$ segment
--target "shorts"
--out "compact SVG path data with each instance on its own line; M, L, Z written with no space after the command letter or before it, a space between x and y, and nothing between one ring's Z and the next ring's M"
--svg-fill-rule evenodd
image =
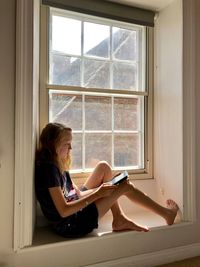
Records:
M71 237L75 238L76 237L80 237L86 235L91 232L96 228L98 228L98 211L96 206L95 203L91 203L86 207L82 209L76 213L72 215L62 219L62 220L54 224L53 228L56 233L64 237Z
M87 191L88 190L87 187L85 187L84 185L80 187L80 190L83 191Z

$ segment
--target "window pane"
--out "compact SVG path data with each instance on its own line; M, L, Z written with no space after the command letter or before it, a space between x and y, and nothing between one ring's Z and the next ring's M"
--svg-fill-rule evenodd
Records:
M97 162L101 160L106 160L110 165L111 163L111 135L109 134L86 134L85 139L85 149L86 153L85 157L86 159L86 165L85 163L86 168L93 168L96 164Z
M81 69L80 71L81 65L81 61L79 58L63 56L61 55L52 54L51 57L50 61L51 59L50 66L51 66L50 71L50 84L65 85L80 86L81 82Z
M85 96L85 120L86 130L111 130L111 98L109 97L89 96Z
M137 39L137 32L132 30L121 29L116 27L113 27L113 58L116 59L125 60L129 60L134 61L138 59Z
M110 80L110 74L109 63L105 62L106 61L88 60L84 60L84 85L85 87L102 88L109 88L110 86L109 82Z
M139 143L139 135L137 134L116 134L114 137L114 146L115 150L114 155L114 166L117 167L137 166L139 165L140 148Z
M136 90L137 86L137 70L135 65L121 63L115 62L113 65L113 88L118 89Z
M72 164L71 169L82 169L82 134L77 133L73 133L72 145L72 149L71 153L72 157Z
M50 90L49 108L50 118L50 122L57 122L62 123L70 127L74 130L82 130L82 96L76 95L70 95L63 93L57 93L53 92L53 94Z
M76 20L59 16L52 16L52 50L75 55L80 55L81 53L81 21Z
M114 129L117 130L138 130L139 126L140 115L139 104L139 99L137 98L120 98L116 97L118 98L114 98Z
M107 58L109 54L110 34L110 27L108 26L92 23L85 22L84 25L84 52L85 54L95 56Z

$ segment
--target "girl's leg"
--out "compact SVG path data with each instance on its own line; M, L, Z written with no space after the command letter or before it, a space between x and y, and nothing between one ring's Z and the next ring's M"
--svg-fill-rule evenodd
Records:
M96 188L101 185L101 184L110 180L111 180L112 176L112 172L111 168L107 162L105 161L100 161L97 165L94 170L88 178L84 184L84 186L88 189Z
M96 188L102 184L103 183L108 181L112 179L113 176L111 168L109 164L105 161L100 161L90 176L89 176L84 185L85 188L89 189ZM113 215L113 219L114 218L121 216L125 216L116 198L116 201L114 201L107 211L110 209L111 209Z
M125 195L132 201L143 206L144 207L154 212L164 218L167 224L170 225L174 223L175 218L177 214L178 208L177 204L172 200L168 200L167 203L168 207L166 208L161 206L146 195L142 192L134 187L129 181L126 181L117 186L116 190L108 197L100 199L95 202L97 206L99 214L101 218L110 208L121 195ZM119 219L116 216L113 222L114 230L123 230L127 229L138 230L143 230L143 231L147 230L147 228L136 225L128 219L126 222L122 220L120 216Z
M167 224L170 225L174 223L175 218L177 214L178 209L179 209L177 204L172 200L167 200L167 207L164 207L160 205L145 194L136 188L135 188L133 184L130 183L131 190L130 190L124 194L130 199L130 200L154 212L158 215L159 215L165 219Z

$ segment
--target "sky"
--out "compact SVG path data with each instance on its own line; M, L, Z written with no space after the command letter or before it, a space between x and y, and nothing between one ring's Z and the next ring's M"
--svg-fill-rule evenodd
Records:
M81 55L81 21L76 20L68 18L53 16L52 21L52 49L58 51L75 55ZM110 27L109 26L85 22L84 43L84 51L85 53L105 39L107 39L109 36Z

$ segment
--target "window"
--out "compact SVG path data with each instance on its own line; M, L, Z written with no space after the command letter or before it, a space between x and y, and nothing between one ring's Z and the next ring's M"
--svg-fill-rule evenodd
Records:
M48 62L42 72L43 79L48 81L41 86L41 105L46 105L44 122L59 122L73 128L72 159L73 157L72 172L81 173L90 171L99 160L106 160L114 170L126 169L135 174L149 176L152 162L149 147L151 147L151 91L149 79L149 56L148 49L150 40L148 27L111 20L67 11L53 8L46 8L46 18L43 23L48 31L46 38L42 37L43 48L47 58L42 62Z
M159 37L155 40L157 47L162 42L162 49L156 49L158 59L162 58L164 67L163 73L167 73L167 77L176 73L176 77L172 79L163 80L163 75L157 75L155 82L162 82L163 90L170 88L167 95L171 98L160 98L160 87L157 85L157 92L155 102L160 103L157 106L157 114L162 115L157 120L158 125L162 119L162 127L157 127L157 131L163 135L161 154L157 153L159 160L156 162L159 169L157 175L157 181L159 184L159 174L165 175L165 195L177 196L181 191L183 180L183 187L184 220L194 222L196 215L196 201L195 194L196 190L195 173L195 119L195 93L196 87L194 83L195 67L195 50L193 46L194 42L194 21L189 18L185 18L189 26L184 29L184 33L190 37L185 40L185 49L183 55L183 59L189 55L187 63L178 55L182 54L182 43L183 37L178 35L182 32L182 20L177 16L177 9L168 9L168 20L166 20L166 13L162 12L159 17L163 16L164 20L168 23L171 17L171 11L175 14L174 18L178 20L179 27L174 27L174 20L169 26L165 34L165 24L158 28L161 33L157 33ZM38 23L32 23L33 13L33 4L28 5L23 1L19 1L19 6L17 10L17 26L18 32L22 32L22 35L17 35L17 80L16 89L17 95L16 105L15 166L15 182L14 247L15 251L20 251L21 248L30 247L32 240L34 211L35 203L32 197L34 195L33 180L33 169L30 164L33 164L33 154L35 150L35 138L39 132L35 121L38 117L32 113L37 113L38 92L37 87L38 82L37 71L39 59L38 54L39 29L34 27L38 25L39 19L39 7L36 13L34 8L34 21ZM166 128L171 128L173 132L180 133L180 121L176 118L180 119L180 101L177 109L171 108L168 101L177 107L177 99L183 99L183 152L183 168L183 175L174 170L174 165L181 170L180 165L180 161L177 163L177 154L172 152L171 148L173 147L173 151L180 151L180 134L176 135L173 142L169 142ZM41 81L41 94L40 117L41 127L47 120L48 110L44 111L48 106L46 100L48 87L46 81L45 69L47 65L45 60L46 45L42 45L42 50L40 54L42 58ZM177 32L172 36L179 36L179 41L175 38L170 38L174 28ZM44 26L42 32L42 38L46 38L45 33L47 32ZM175 123L166 124L166 116ZM152 181L147 181L147 189L152 186ZM163 105L167 108L163 115L161 107ZM26 75L23 74L28 65L30 68ZM183 96L182 93L182 80L180 74L184 77L183 86ZM148 97L148 102L151 95L151 91L149 88ZM170 63L174 61L179 64L173 64L174 69ZM178 13L182 12L181 6L177 6L180 10ZM21 53L21 47L24 47L24 53ZM163 162L163 151L166 156ZM182 61L184 70L182 74ZM171 100L176 94L176 99ZM29 23L23 23L27 19ZM150 127L144 128L148 130L148 134ZM163 173L163 165L166 171ZM95 238L94 244L98 243ZM31 70L34 65L34 72ZM140 181L140 184L146 184ZM170 138L174 138L173 134Z

